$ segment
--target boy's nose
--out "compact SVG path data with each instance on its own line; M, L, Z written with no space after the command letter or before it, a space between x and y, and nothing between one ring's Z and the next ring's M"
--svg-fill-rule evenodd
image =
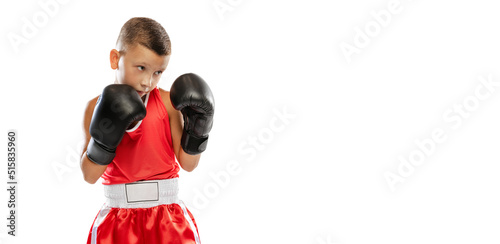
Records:
M147 91L149 91L152 85L153 79L153 74L149 75L144 75L146 76L142 79L141 86Z

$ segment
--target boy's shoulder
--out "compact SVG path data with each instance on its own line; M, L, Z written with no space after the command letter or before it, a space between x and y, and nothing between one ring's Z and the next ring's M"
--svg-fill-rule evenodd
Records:
M96 104L98 99L100 95L97 95L97 96L88 101L88 105L95 104Z
M170 102L170 95L169 91L163 89L158 87L159 93L164 103L169 102Z
M162 95L162 97L165 95L169 95L169 91L165 90L162 88L158 87L159 90L161 95Z
M85 109L84 116L84 129L86 136L87 139L90 140L89 128L95 107L98 99L100 95L99 95L94 98L88 101Z
M167 113L170 115L172 115L172 114L175 110L172 105L170 99L170 92L161 88L158 87L159 92L165 107L167 109Z
M93 111L96 105L98 99L100 95L97 96L88 101L86 107L86 111L87 115L89 113L93 113Z
M158 87L158 89L160 92L161 100L162 98L163 102L168 102L169 105L170 103L170 91L168 91L162 88Z

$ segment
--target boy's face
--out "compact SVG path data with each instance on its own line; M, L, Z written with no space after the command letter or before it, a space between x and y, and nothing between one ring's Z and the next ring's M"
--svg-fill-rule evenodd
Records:
M110 56L111 67L116 70L116 83L121 84L126 84L131 86L138 92L141 97L143 97L154 88L155 88L159 81L162 73L164 72L167 67L169 61L170 55L158 55L153 51L139 44L138 45L134 45L127 48L126 52L119 52L115 49L112 50Z

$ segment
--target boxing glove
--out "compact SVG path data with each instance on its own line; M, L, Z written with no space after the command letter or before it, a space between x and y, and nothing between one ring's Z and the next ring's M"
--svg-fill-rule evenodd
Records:
M198 75L191 73L180 75L173 83L170 90L170 96L171 102L174 108L181 111L184 119L184 127L181 139L181 145L185 152L191 155L195 155L203 152L206 148L208 140L208 134L212 128L214 112L214 99L211 90L206 82Z
M128 85L122 84L114 84L105 87L95 106L89 129L90 134L92 138L89 142L87 149L87 156L93 162L100 165L107 165L112 162L117 147L121 141L128 127L134 122L143 119L146 115L146 109L139 95L135 89Z

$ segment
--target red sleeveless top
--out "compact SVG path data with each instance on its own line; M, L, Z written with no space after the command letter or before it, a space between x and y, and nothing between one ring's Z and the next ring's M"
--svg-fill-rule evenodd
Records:
M146 95L145 104L147 112L146 117L126 132L122 140L116 150L116 155L113 161L108 165L106 170L102 176L104 185L127 183L143 180L151 180L166 179L178 177L179 166L176 162L174 153L168 114L161 98L159 89L156 87Z

